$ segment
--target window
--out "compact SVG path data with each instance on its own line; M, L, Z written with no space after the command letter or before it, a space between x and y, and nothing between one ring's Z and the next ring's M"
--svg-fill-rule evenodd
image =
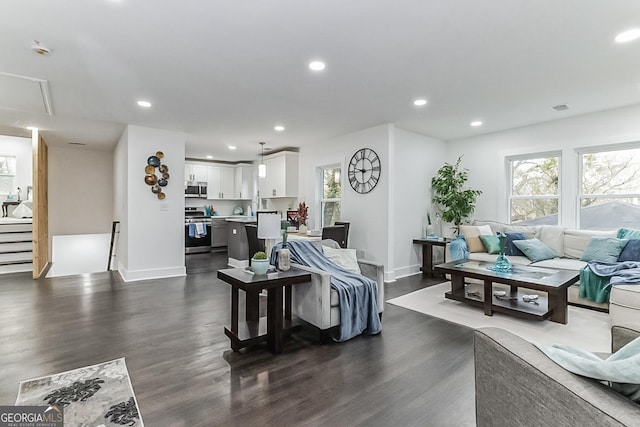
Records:
M559 201L559 169L560 155L552 155L525 158L521 157L509 159L509 214L510 222L525 225L543 224L552 225L558 225Z
M613 229L621 227L640 228L640 148L622 149L579 153L580 161L580 193L578 197L579 226L583 229Z
M320 202L321 212L321 227L330 226L335 224L335 221L340 221L341 209L341 168L337 166L332 166L330 167L322 168L322 197Z
M6 195L11 194L17 190L15 186L16 162L16 157L12 156L0 156L0 194L4 194Z

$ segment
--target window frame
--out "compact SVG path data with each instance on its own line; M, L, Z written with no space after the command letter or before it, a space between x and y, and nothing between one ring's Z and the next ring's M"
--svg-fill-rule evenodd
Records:
M318 200L318 216L320 224L320 229L331 224L324 224L324 205L327 203L333 203L338 202L342 207L342 197L338 198L324 198L324 174L327 169L340 169L340 177L339 179L341 191L341 195L344 188L343 171L343 165L339 163L333 163L317 167L317 174Z
M13 179L12 188L17 188L17 156L12 154L0 154L0 158L10 158L14 160L14 169L13 174L9 173L3 173L0 169L0 176L5 177L9 177ZM0 192L1 195L6 195L11 194L14 192L10 189L8 193L4 192Z
M623 193L615 194L593 193L583 193L583 181L584 165L583 156L587 154L605 153L610 152L630 150L636 149L640 150L640 141L626 143L602 145L579 148L575 150L577 157L577 183L575 205L576 206L575 219L576 228L581 229L582 200L585 198L601 198L612 199L637 198L640 200L640 192L636 193Z
M505 157L507 176L507 195L506 216L508 224L512 224L512 201L517 200L556 199L558 208L557 215L557 226L562 225L562 150L550 151L529 153L510 156ZM558 169L558 175L557 194L533 195L513 195L513 162L522 160L548 158L557 157Z

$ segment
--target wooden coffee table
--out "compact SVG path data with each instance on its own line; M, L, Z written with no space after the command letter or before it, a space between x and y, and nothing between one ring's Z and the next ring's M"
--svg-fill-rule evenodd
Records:
M575 271L524 266L513 266L512 271L506 273L491 271L492 263L467 260L460 260L435 266L435 270L451 275L451 291L444 294L446 298L455 300L468 304L483 307L485 315L491 316L495 312L500 312L527 319L540 320L548 319L555 322L567 324L567 291L570 286L579 280L579 273ZM505 297L499 298L494 295L494 284L508 285ZM547 294L539 294L538 298L535 303L523 301L523 295L532 294L530 290L541 291ZM473 289L473 285L465 285L465 278L472 278L482 280L484 284L483 288Z

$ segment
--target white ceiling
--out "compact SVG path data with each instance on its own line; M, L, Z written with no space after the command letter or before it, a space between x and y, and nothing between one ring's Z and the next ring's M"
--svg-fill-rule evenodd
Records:
M27 103L12 101L21 88L0 86L0 133L25 136L24 126L37 125L50 146L82 142L95 149L111 150L127 123L187 133L187 157L203 158L210 154L221 160L253 159L260 150L258 141L267 141L267 147L302 146L386 122L432 137L449 140L640 103L640 41L617 45L613 39L622 30L640 26L640 2L636 0L375 0L152 0L33 0L0 2L0 72L48 80L54 115L50 116ZM53 50L49 57L36 56L29 48L34 39ZM319 58L327 62L327 70L316 74L307 68L308 61ZM419 109L411 103L417 97L427 97L429 104ZM150 100L154 105L145 111L135 104L138 99ZM557 113L551 107L565 102L571 109ZM469 127L472 120L483 120L482 128ZM272 129L276 123L287 127L281 134ZM239 147L234 153L226 149L230 143Z

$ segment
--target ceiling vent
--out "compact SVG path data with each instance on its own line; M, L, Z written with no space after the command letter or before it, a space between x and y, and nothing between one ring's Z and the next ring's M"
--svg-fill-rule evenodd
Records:
M553 110L558 111L564 111L569 109L568 105L564 104L560 104L552 107Z

